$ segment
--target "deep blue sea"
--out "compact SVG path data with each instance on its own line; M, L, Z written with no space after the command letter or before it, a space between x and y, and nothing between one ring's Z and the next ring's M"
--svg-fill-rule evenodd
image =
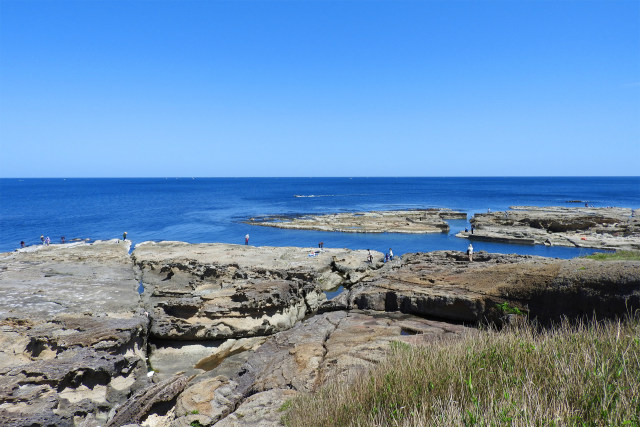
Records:
M385 253L391 246L396 254L447 249L465 250L468 242L453 235L468 225L464 220L450 221L451 233L425 235L337 233L289 230L247 225L241 222L246 218L263 215L343 212L421 208L448 208L468 212L468 219L476 212L503 210L514 205L559 206L583 206L585 202L597 206L614 206L640 208L640 177L522 177L466 178L165 178L71 179L0 179L0 253L17 249L22 239L29 245L40 244L40 235L49 236L54 244L64 235L68 241L74 238L94 240L120 238L125 230L133 244L149 240L177 240L195 243L206 242L243 243L245 234L249 233L251 245L316 247L321 240L327 247L377 250ZM583 255L594 251L573 248L513 245L479 242L473 244L476 251L529 254L565 258Z

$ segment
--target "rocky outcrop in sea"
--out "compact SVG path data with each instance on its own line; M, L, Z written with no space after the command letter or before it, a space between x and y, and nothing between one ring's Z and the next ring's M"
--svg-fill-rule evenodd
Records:
M471 240L490 241L505 243L580 247L616 250L640 250L640 213L628 208L611 207L607 208L581 207L541 207L515 206L506 211L475 214L470 221L474 231L458 232L457 237L467 238Z
M382 233L386 232L415 234L438 233L444 233L449 231L449 226L445 219L467 219L467 213L455 211L448 209L432 209L388 211L375 211L351 213L340 213L321 215L275 216L252 218L246 221L248 224L280 228L314 230L337 232L364 233Z

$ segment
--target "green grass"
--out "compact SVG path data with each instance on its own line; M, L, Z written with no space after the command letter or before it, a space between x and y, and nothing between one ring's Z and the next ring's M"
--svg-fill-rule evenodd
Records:
M496 306L501 312L505 314L509 314L526 315L527 313L521 310L517 307L514 307L510 306L508 302L505 302L500 304L496 304Z
M554 426L567 425L640 426L640 315L624 320L574 325L564 324L542 332L527 324L500 331L477 331L457 341L444 341L425 347L410 347L393 343L388 358L365 375L356 376L352 382L328 384L316 393L291 400L283 419L289 426L451 426Z
M640 261L640 251L617 251L612 253L603 253L597 252L593 254L584 257L584 258L597 260L604 261L615 260Z

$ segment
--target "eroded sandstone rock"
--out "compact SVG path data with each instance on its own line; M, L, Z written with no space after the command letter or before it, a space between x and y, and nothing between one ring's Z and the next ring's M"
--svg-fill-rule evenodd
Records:
M126 401L130 394L148 384L145 361L148 320L139 306L138 284L128 252L128 243L112 241L36 247L0 255L0 425L50 425L63 426L83 423L87 426L104 424L113 405Z
M152 320L151 332L155 338L178 340L209 340L263 336L290 328L314 310L326 299L322 289L361 280L382 264L367 264L367 252L336 249L317 250L301 248L261 247L221 244L190 244L179 242L147 243L136 245L133 256L142 273L145 286L146 304ZM381 259L382 255L376 252L376 258Z
M358 284L335 302L329 302L329 310L331 306L401 312L458 322L476 323L486 320L496 320L506 313L497 305L506 303L528 313L530 317L545 321L558 320L563 316L572 317L596 315L602 317L620 316L631 310L640 308L640 261L598 261L587 259L564 260L530 256L491 254L482 251L474 255L473 262L469 262L465 253L454 251L438 251L429 253L405 254L400 262L391 264L378 271L378 276L369 282Z
M530 207L514 206L508 211L477 214L470 220L475 232L464 232L457 234L457 237L506 243L555 245L605 249L617 249L636 250L640 249L640 217L632 214L632 208L596 208L586 207L582 208L558 207Z
M447 209L423 209L419 210L383 211L375 211L352 213L341 213L322 215L306 215L294 217L268 217L252 218L246 222L255 225L292 229L315 230L337 232L366 233L381 233L385 232L419 234L448 232L450 226L443 220L448 219L466 219L468 215L464 212L458 212Z
M361 374L385 357L394 341L416 344L426 344L436 339L455 338L467 329L463 326L428 320L399 313L379 313L354 310L332 312L314 316L288 330L276 334L250 355L241 370L231 377L223 376L196 378L193 383L178 399L175 412L176 418L169 423L173 426L185 426L195 419L203 425L278 425L281 414L278 410L289 399L302 392L312 392L329 380L348 381L351 376Z

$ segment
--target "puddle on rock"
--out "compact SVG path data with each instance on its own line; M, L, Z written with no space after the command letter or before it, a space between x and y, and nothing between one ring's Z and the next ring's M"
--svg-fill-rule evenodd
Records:
M327 291L325 291L325 293L327 300L331 300L336 297L343 292L344 288L343 286L339 286L339 287L333 290Z

